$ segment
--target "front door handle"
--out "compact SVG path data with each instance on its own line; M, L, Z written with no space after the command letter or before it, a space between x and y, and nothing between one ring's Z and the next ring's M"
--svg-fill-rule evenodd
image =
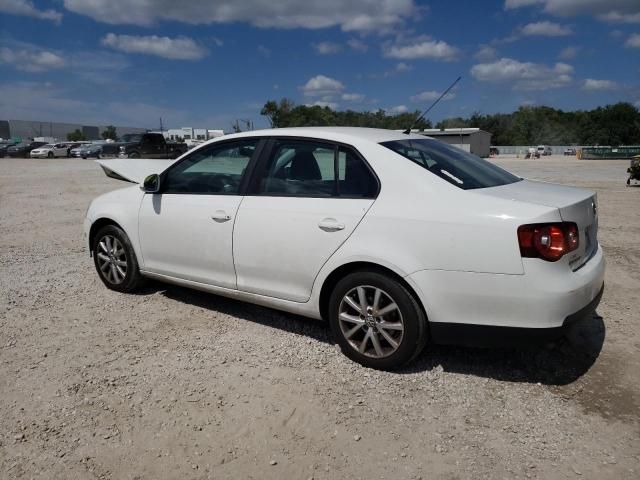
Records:
M217 210L211 217L211 219L219 223L223 223L230 220L232 218L223 210Z
M328 232L339 231L344 229L345 227L344 223L339 223L336 219L332 218L326 218L318 223L318 227L322 230Z

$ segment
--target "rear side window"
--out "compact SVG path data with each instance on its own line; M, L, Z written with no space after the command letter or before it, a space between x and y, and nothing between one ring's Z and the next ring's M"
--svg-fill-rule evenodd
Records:
M362 159L350 149L327 143L295 140L289 141L283 140L276 143L260 178L259 193L274 196L328 197L373 198L377 191L377 181Z
M461 149L433 139L408 139L380 143L384 146L406 158L446 181L464 190L492 187L514 183L522 179L475 155L468 153Z

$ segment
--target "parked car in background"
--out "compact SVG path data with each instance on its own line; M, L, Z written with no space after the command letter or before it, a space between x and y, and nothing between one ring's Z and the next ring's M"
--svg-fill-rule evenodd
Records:
M30 155L31 158L47 158L62 157L66 157L68 153L66 145L61 143L54 144L50 143L41 146L35 149L31 150Z
M552 155L552 149L550 146L540 145L537 147L537 151L540 157L541 156L548 156Z
M17 144L8 148L7 151L7 156L12 157L16 157L29 158L31 151L45 144L45 142L32 142L25 142Z
M85 159L90 158L101 158L103 150L104 143L91 143L87 144L83 144L78 147L71 150L71 156L75 158L81 158Z
M565 156L576 156L576 149L574 148L565 148L563 154Z
M70 157L72 156L71 153L72 150L81 146L91 144L91 142L87 141L83 141L71 142L67 141L69 142L62 142L65 146L67 150L67 156Z
M561 336L574 322L590 317L603 294L604 258L597 238L598 222L595 192L589 190L522 179L483 159L435 139L388 130L338 127L259 130L221 137L193 149L178 160L115 159L98 161L107 175L136 184L100 196L89 205L83 227L97 274L106 287L121 292L135 291L147 277L328 321L338 344L349 358L366 366L383 369L396 368L416 357L428 343L484 343L519 336L527 342Z
M536 148L532 147L530 147L527 152L525 156L525 159L536 158L540 158L540 154L538 150Z
M175 159L184 153L189 149L185 143L167 142L161 133L142 133L140 134L129 134L123 135L121 141L106 144L103 151L105 156L117 156L121 158L140 158L163 159Z
M0 158L5 156L7 153L7 149L12 146L16 145L17 142L10 140L7 140L0 142Z

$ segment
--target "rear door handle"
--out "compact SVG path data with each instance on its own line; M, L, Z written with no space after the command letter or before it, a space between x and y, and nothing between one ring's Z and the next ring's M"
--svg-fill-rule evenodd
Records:
M219 223L223 223L230 220L232 218L223 210L217 210L211 217L211 219Z
M322 230L328 232L339 231L345 229L345 225L343 223L339 223L336 219L332 218L326 218L318 223L318 227Z

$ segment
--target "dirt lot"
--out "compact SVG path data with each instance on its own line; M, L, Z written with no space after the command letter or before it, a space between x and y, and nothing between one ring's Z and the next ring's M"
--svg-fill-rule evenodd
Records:
M29 160L0 158L0 478L315 478L457 479L462 478L640 478L640 188L624 188L627 162L554 158L541 160L499 159L500 164L523 176L589 187L598 191L600 204L600 240L608 260L607 287L598 315L578 327L566 342L525 350L431 347L412 367L397 373L376 372L353 364L337 351L321 323L185 289L154 284L136 296L109 292L99 281L82 241L81 224L90 199L123 184L105 177L94 162L79 160Z

